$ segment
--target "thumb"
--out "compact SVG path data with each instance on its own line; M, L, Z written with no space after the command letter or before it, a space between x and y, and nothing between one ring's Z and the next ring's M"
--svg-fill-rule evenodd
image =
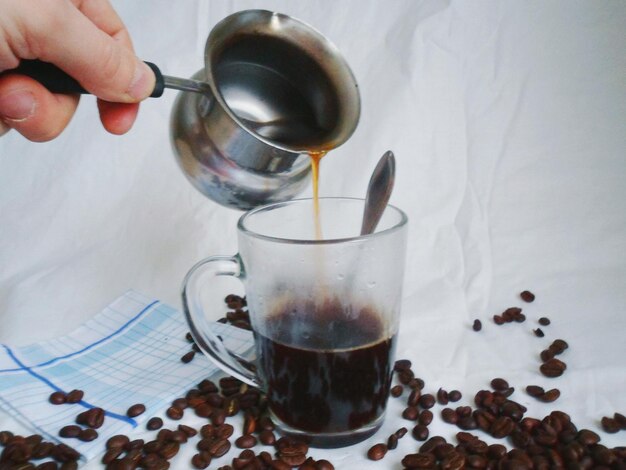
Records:
M41 2L45 7L37 12L44 15L29 32L30 38L34 39L41 59L53 63L77 80L89 92L106 101L126 103L141 101L152 93L155 85L155 75L146 64L136 57L131 49L100 29L69 2Z

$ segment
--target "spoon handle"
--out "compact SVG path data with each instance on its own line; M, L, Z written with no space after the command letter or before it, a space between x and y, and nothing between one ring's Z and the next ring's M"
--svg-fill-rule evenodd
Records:
M361 235L364 235L373 233L388 203L395 181L395 158L393 152L387 151L381 158L373 172L369 182L366 198L361 231Z
M3 71L0 76L11 73L24 75L34 79L40 83L46 88L53 93L70 94L89 94L78 81L56 66L50 63L35 59L33 60L21 60L18 68ZM151 68L155 75L156 80L154 89L150 97L160 97L163 93L165 85L164 77L159 68L155 64L148 62L144 62Z

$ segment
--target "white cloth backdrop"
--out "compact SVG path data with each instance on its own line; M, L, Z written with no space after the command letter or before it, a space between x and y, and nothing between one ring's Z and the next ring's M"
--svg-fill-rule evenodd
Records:
M571 413L577 425L599 431L599 418L626 409L626 3L617 1L340 1L113 1L130 31L138 54L171 75L189 76L202 67L204 42L212 26L230 13L253 7L288 13L316 27L338 46L355 72L362 96L362 118L352 139L322 160L322 196L362 196L376 161L387 148L397 154L398 178L392 202L409 213L410 226L405 293L398 357L411 358L428 391L457 388L464 392L463 405L494 376L505 376L518 391L513 397L529 407L529 415L542 417L555 407ZM32 144L13 132L0 139L0 343L22 345L68 333L130 287L180 308L179 285L188 268L202 256L236 253L235 224L240 214L207 200L187 183L174 160L169 140L169 114L176 93L168 90L162 98L144 102L134 129L122 138L109 135L100 127L93 97L85 97L67 131L52 143ZM366 463L364 450L407 422L400 418L401 403L394 399L381 433L355 448L311 452L334 461L337 468L399 468L400 457L418 447L409 435L381 464ZM569 342L564 377L550 381L538 374L538 352L558 336ZM530 383L560 388L563 396L553 405L540 404L521 390ZM523 306L527 323L497 327L488 319L510 306ZM553 320L543 341L530 333L543 314ZM451 438L456 429L436 419L430 432ZM173 468L186 468L194 446L189 444L173 462ZM601 434L605 445L625 445L626 434ZM0 414L0 429L24 430L9 416ZM534 304L523 304L516 295L525 288L537 294ZM470 329L474 317L484 320L482 333Z

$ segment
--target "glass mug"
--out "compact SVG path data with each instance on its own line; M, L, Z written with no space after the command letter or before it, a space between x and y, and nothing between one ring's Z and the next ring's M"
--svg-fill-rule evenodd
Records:
M234 256L215 256L204 259L191 268L184 281L182 292L184 312L194 339L202 351L227 373L263 390L267 396L270 416L281 434L300 437L316 447L339 447L356 443L374 434L383 422L391 382L402 295L406 247L407 217L400 209L388 205L374 234L359 236L364 206L364 200L347 198L321 198L319 202L320 226L316 227L313 199L304 199L272 204L254 209L244 214L238 222L238 253ZM234 276L243 282L254 338L256 356L254 368L244 367L245 362L227 350L221 341L211 330L203 309L203 290L215 283L215 276ZM319 227L323 237L315 236Z

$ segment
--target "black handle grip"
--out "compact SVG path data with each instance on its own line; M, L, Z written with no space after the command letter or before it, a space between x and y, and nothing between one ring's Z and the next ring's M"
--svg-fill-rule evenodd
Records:
M1 72L0 76L11 73L24 75L34 79L40 83L51 92L65 94L89 94L78 81L54 65L50 63L38 60L21 60L17 68ZM154 64L149 62L145 62L152 70L156 77L155 88L149 97L159 97L163 94L164 88L164 81L163 76L159 68Z

